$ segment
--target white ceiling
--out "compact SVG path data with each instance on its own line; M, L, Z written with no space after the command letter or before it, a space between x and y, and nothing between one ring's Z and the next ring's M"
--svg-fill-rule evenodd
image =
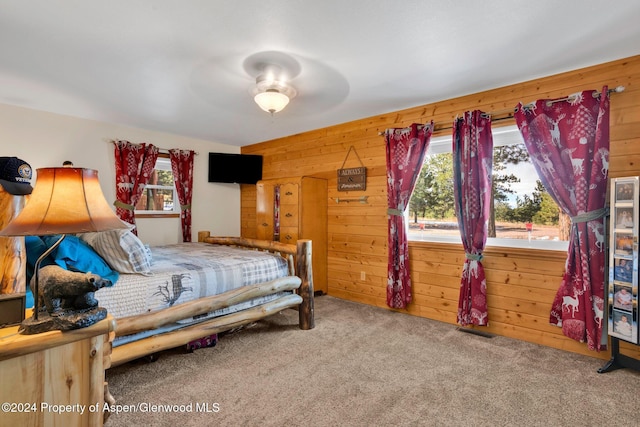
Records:
M640 54L640 0L602 0L456 0L245 0L241 1L207 0L3 0L0 4L0 103L178 134L240 146L424 104ZM264 58L278 58L295 76L289 81L299 92L286 109L272 117L257 107L249 93L255 79L254 67Z

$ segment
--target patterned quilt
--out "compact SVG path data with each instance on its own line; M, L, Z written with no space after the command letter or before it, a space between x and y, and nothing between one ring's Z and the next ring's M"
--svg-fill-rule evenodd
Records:
M100 306L105 308L116 319L158 310L202 297L218 294L244 286L265 282L288 275L287 263L283 258L260 251L255 251L225 246L194 242L152 247L152 274L148 276L137 274L122 274L114 286L96 291L96 297ZM273 299L268 297L247 305L247 307Z

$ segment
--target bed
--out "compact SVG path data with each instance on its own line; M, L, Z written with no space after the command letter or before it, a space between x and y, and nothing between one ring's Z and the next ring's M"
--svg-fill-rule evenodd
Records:
M198 242L152 247L144 246L132 233L115 231L69 237L66 246L59 247L56 263L66 268L81 271L89 270L113 280L113 286L102 288L95 293L96 298L116 322L110 366L115 366L205 337L232 329L272 315L290 307L299 311L299 328L305 330L314 328L314 297L311 260L312 241L300 239L295 246L278 242L234 237L212 237L209 232L198 232ZM86 261L94 256L92 249L96 252L99 262L104 260L107 270L102 271L95 259L89 266ZM27 242L27 255L35 251L34 242Z
M285 269L279 276L266 281L256 280L259 275L255 274L250 283L228 289L224 280L218 282L222 289L212 295L202 295L184 302L170 303L175 296L158 289L156 296L169 300L164 308L158 307L146 313L122 317L116 316L117 328L111 358L112 367L165 349L173 348L199 338L231 329L267 317L287 308L297 308L299 312L299 327L304 330L314 328L313 289L311 270L311 241L301 241L296 245L289 245L276 242L224 237L211 237L206 231L198 234L200 244L237 248L245 252L249 249L275 254L284 261ZM110 303L98 294L117 289L118 283L112 288L105 288L97 293L96 297L107 310ZM147 337L147 333L155 331L161 332ZM126 337L141 336L130 341ZM185 274L183 268L176 274ZM179 248L189 244L174 245ZM197 293L192 289L191 294Z

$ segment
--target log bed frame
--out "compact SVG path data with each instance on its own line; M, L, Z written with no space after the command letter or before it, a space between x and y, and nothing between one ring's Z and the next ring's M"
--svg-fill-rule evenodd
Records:
M232 329L275 314L287 308L296 308L299 313L299 327L303 330L314 329L314 295L311 259L312 244L310 240L299 240L296 245L270 241L232 237L212 237L208 231L198 232L198 241L207 243L241 247L270 252L286 258L289 268L289 275L269 282L244 287L213 296L202 298L157 311L140 315L116 319L115 337L124 336L139 332L158 328L175 322L262 296L290 290L295 292L280 297L272 301L241 311L210 319L175 330L114 347L111 354L111 367L120 365L129 361L182 345L200 338Z

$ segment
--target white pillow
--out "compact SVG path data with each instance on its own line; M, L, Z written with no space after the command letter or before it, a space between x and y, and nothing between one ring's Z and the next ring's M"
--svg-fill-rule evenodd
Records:
M147 249L140 239L129 230L124 229L99 232L87 233L80 234L78 237L87 243L115 270L121 273L137 273L147 275L151 275L151 261L148 255Z
M145 249L146 255L148 259L150 265L154 264L153 263L153 255L150 246L147 244L144 245Z

